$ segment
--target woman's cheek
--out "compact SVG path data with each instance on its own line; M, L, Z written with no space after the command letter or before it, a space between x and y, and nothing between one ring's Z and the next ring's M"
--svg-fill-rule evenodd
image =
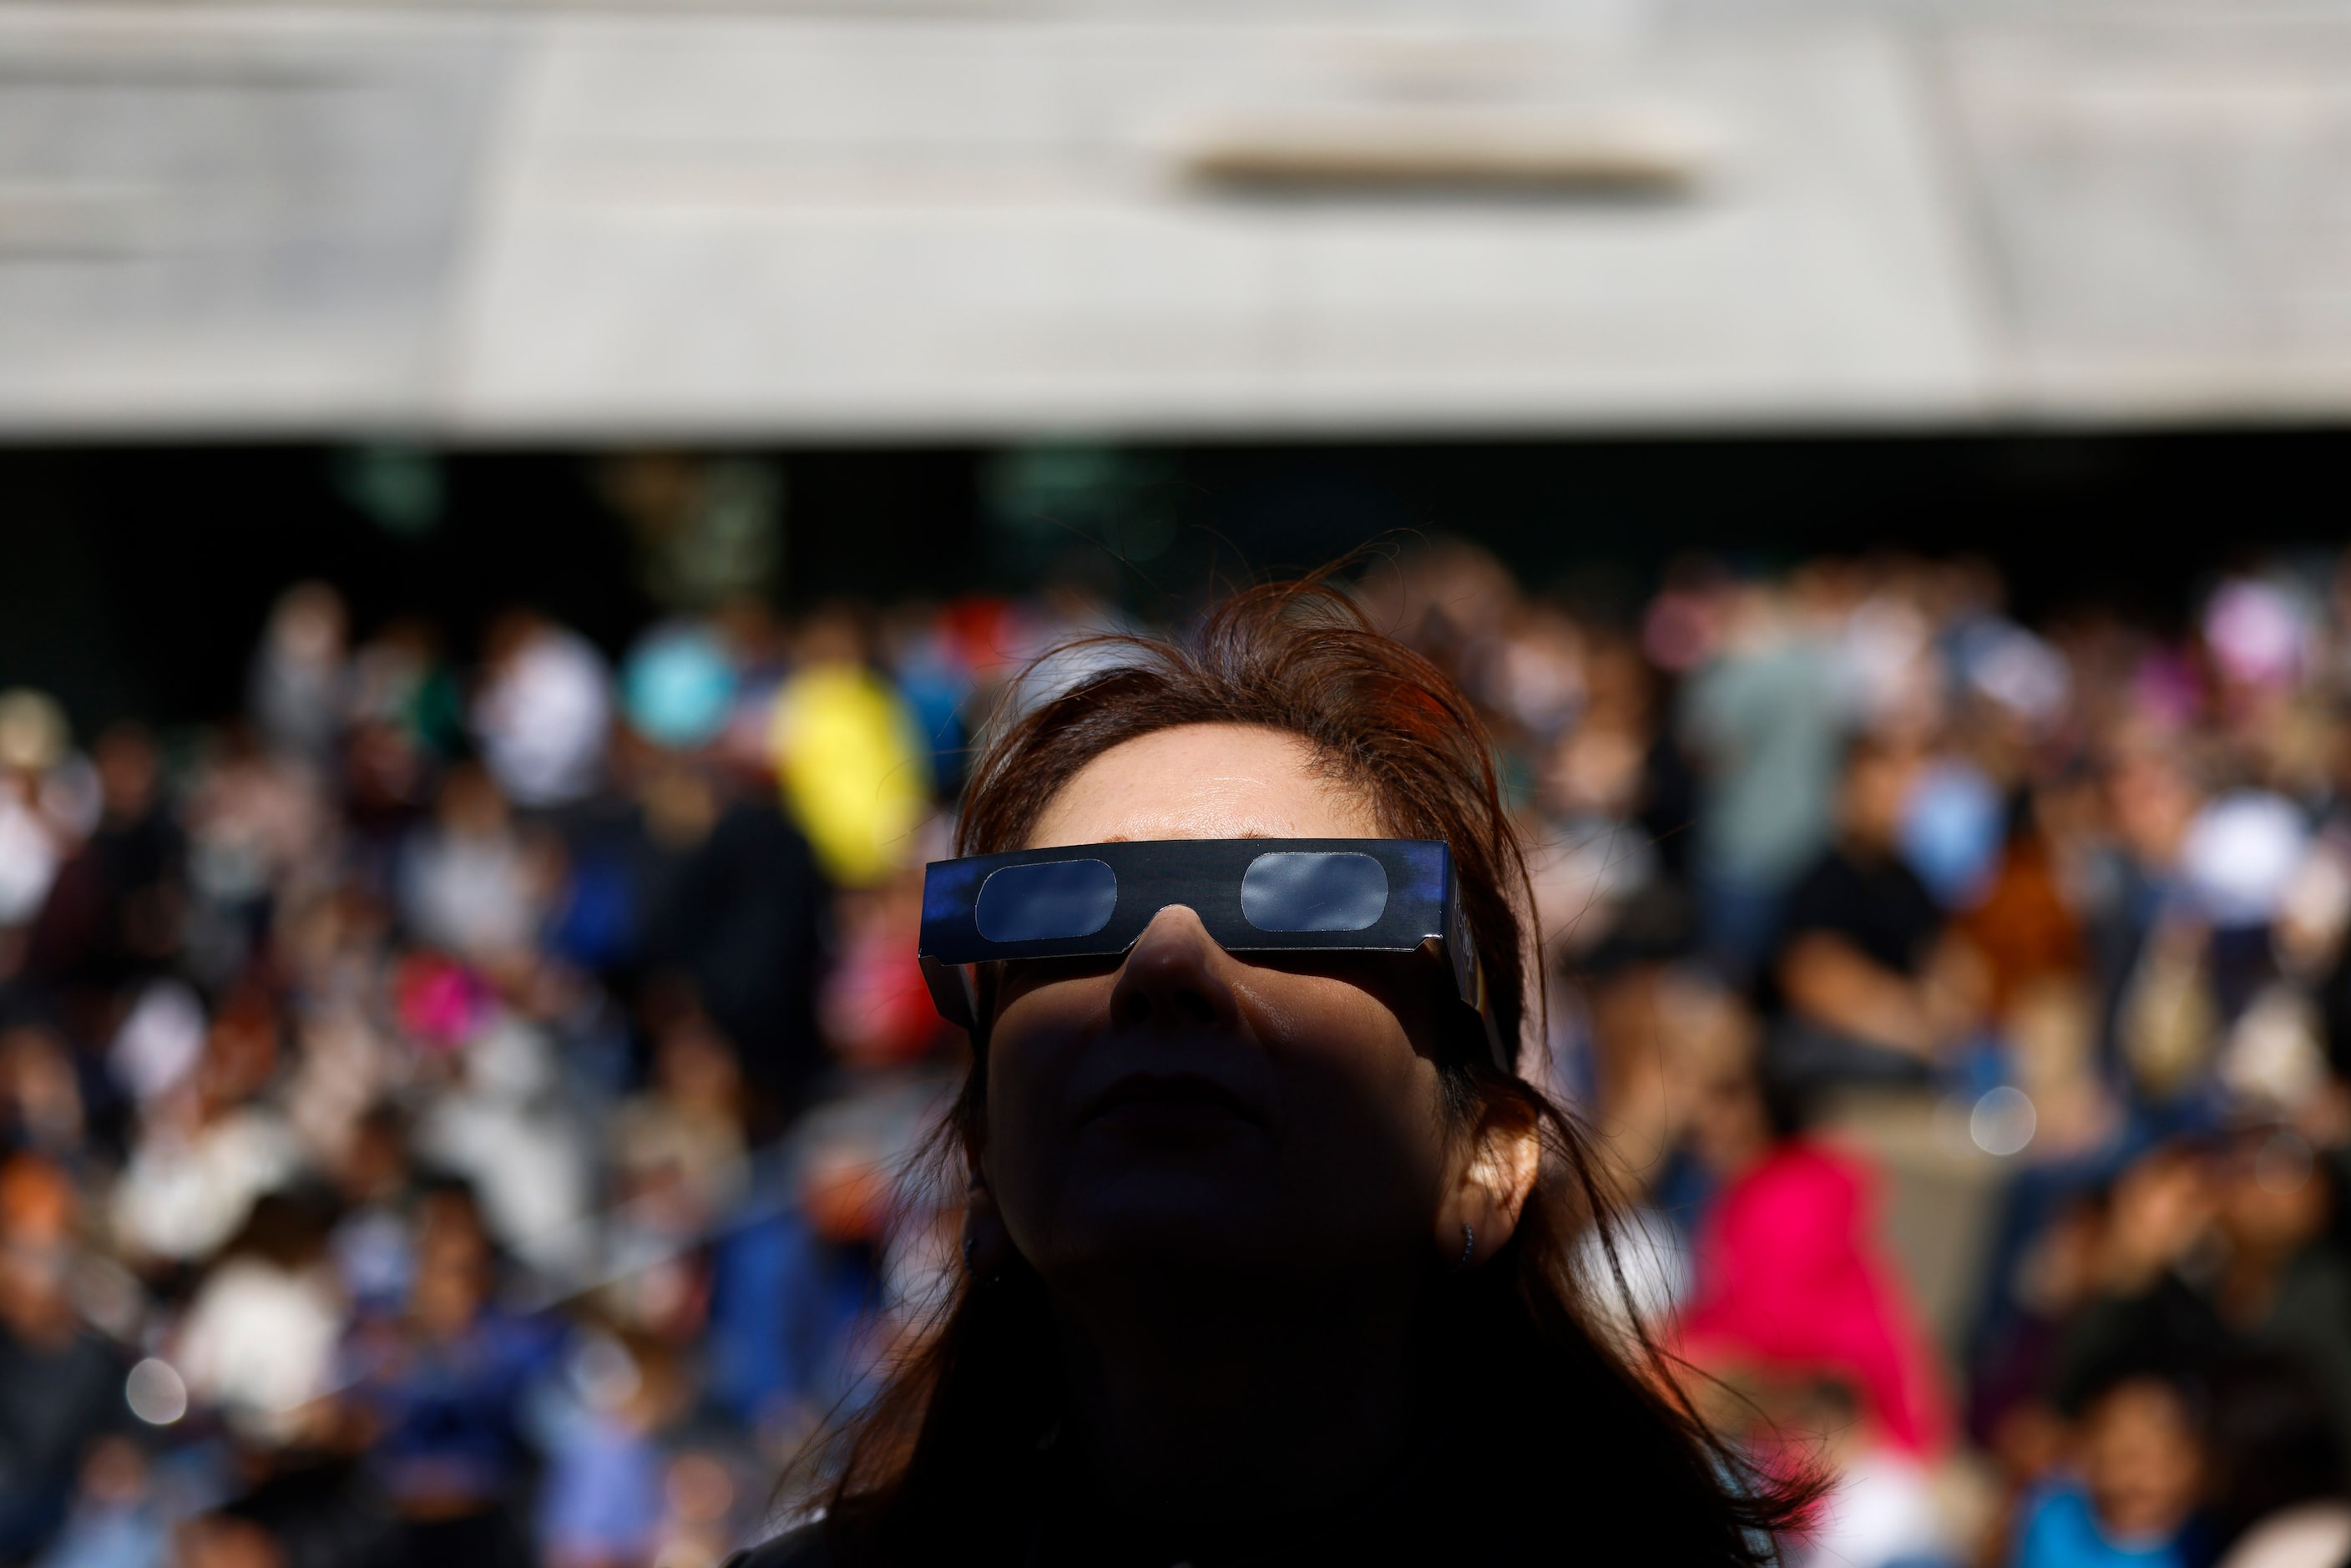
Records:
M1040 1239L1033 1221L1045 1204L1043 1189L1051 1184L1040 1166L1048 1160L1050 1140L1040 1136L1032 1118L1033 1102L1021 1079L1016 1051L1011 1060L992 1061L987 1108L987 1136L983 1166L990 1192L1014 1244L1025 1257L1035 1258Z
M1019 1225L1013 1210L1030 1211L1045 1195L1039 1188L1050 1186L1052 1156L1066 1142L1067 1129L1061 1124L1067 1084L1082 1049L1082 998L1055 998L1038 991L1020 998L999 1017L989 1043L987 1114L989 1181L1018 1238Z
M993 1142L1011 1150L1032 1150L1040 1133L1046 1085L1056 1075L1050 1063L1052 1053L1037 1035L1025 1033L998 1039L991 1044L988 1118Z
M1392 1088L1421 1061L1400 1020L1386 1006L1357 987L1334 979L1285 977L1290 983L1265 993L1259 1021L1260 1037L1273 1052L1319 1059L1325 1070L1342 1077Z

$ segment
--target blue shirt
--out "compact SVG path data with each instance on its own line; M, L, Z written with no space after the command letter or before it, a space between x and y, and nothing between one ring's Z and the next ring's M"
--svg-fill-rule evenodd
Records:
M2025 1515L2011 1568L2198 1568L2202 1555L2194 1550L2196 1532L2192 1524L2159 1540L2118 1542L2109 1538L2099 1523L2085 1490L2076 1482L2065 1482L2041 1492Z

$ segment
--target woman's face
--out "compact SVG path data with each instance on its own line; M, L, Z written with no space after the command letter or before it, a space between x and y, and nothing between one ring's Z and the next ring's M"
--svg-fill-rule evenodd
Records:
M1221 1264L1254 1274L1291 1270L1333 1282L1376 1270L1410 1281L1426 1268L1451 1163L1435 1065L1415 1044L1431 1040L1441 999L1423 966L1380 956L1236 956L1217 946L1188 907L1167 906L1123 958L1007 964L990 1037L983 1169L1013 1242L1050 1283L1065 1287L1169 1270L1193 1281ZM1319 775L1302 741L1255 727L1197 726L1160 732L1116 747L1087 767L1048 806L1032 838L1033 848L1130 840L1383 836L1383 828L1364 799Z

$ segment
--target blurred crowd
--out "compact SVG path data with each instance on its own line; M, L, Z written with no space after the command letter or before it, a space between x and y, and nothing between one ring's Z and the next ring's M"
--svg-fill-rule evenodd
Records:
M241 716L216 727L164 735L120 722L80 743L57 704L22 688L0 696L0 1562L114 1567L714 1563L759 1527L779 1464L908 1322L952 1249L921 1223L890 1227L897 1188L955 1080L955 1051L914 968L922 861L944 845L935 804L959 760L966 703L1057 628L1002 603L906 616L829 609L787 629L753 602L651 626L616 661L573 632L517 610L460 657L422 620L355 631L335 590L314 582L287 591L259 633Z
M2341 1568L2351 1553L2351 570L2300 558L2220 574L2160 622L2085 608L2021 624L1988 565L1888 557L1813 560L1768 572L1686 559L1635 613L1609 616L1525 593L1489 557L1452 545L1367 580L1374 608L1459 674L1497 724L1532 841L1550 984L1548 1071L1594 1126L1633 1218L1620 1249L1632 1313L1694 1367L1709 1414L1775 1462L1825 1465L1838 1482L1796 1561L1826 1564Z
M0 1561L70 1568L711 1564L763 1527L779 1465L914 1324L953 1260L953 1215L911 1181L966 1048L935 1016L914 959L923 862L945 854L967 745L987 717L1087 668L1083 651L1018 673L1071 635L1134 623L1097 591L775 612L754 595L653 623L615 648L519 609L462 647L423 618L357 626L332 586L288 590L254 639L242 712L204 728L78 727L40 692L0 692ZM1593 1125L1626 1208L1621 1309L1705 1374L1698 1397L1768 1463L1826 1465L1839 1479L1797 1559L1860 1568L2343 1567L2351 1539L2351 577L2299 558L2225 574L2161 622L2085 610L2023 625L1988 566L1886 556L1754 569L1690 559L1638 604L1533 592L1474 545L1437 540L1373 562L1356 586L1372 616L1450 670L1488 712L1531 843L1550 1007L1534 1066Z

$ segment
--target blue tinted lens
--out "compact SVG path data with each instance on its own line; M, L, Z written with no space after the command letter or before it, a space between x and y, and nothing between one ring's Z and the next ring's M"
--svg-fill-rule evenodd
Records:
M1117 904L1117 880L1112 867L1098 859L1003 866L989 875L980 890L974 911L979 935L991 942L1027 942L1082 936L1099 931L1109 922Z
M1273 852L1257 856L1245 873L1241 888L1242 911L1249 925L1261 931L1298 933L1364 930L1377 923L1385 908L1389 890L1385 869L1378 859L1366 854L1348 852Z

